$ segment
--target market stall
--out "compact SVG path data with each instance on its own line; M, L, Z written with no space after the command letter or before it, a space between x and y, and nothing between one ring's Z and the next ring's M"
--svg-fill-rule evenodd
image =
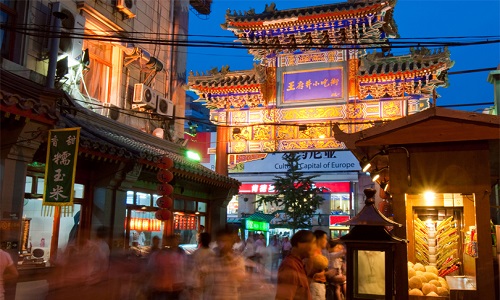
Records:
M448 286L442 297L454 299L495 299L492 242L490 218L490 201L494 200L492 189L498 180L499 138L500 117L496 116L457 111L434 107L419 113L353 134L346 134L334 125L335 137L346 144L362 163L371 162L371 177L380 176L376 182L385 187L391 198L394 221L404 225L400 228L391 228L395 235L408 239L408 245L395 254L395 273L408 276L397 276L395 283L397 299L437 295L438 287ZM435 285L429 285L431 280L438 280ZM460 283L467 283L466 291ZM409 290L414 292L407 296Z

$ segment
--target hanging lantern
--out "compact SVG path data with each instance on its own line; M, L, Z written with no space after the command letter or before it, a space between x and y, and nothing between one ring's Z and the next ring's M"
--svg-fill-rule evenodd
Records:
M157 174L157 178L160 182L164 183L169 182L173 179L173 173L167 169L160 169Z
M155 213L155 217L159 220L165 221L170 219L172 215L172 214L169 210L165 209L160 209Z
M172 194L172 193L174 189L169 183L163 183L159 185L158 186L158 190L159 194L164 195L168 195Z
M157 206L160 208L168 209L172 208L173 202L172 198L171 198L167 196L161 196L163 197L159 197L156 201Z
M174 164L173 160L169 157L167 156L163 156L160 160L159 164L158 162L158 167L161 169L168 169L172 168Z

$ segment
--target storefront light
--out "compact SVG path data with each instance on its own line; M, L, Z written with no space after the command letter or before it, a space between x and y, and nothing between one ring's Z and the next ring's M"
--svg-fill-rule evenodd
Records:
M435 193L431 191L426 191L424 194L424 198L427 203L428 204L429 204L433 203L436 197Z
M130 223L130 230L141 231L160 231L161 229L161 220L154 219L140 218L131 218Z

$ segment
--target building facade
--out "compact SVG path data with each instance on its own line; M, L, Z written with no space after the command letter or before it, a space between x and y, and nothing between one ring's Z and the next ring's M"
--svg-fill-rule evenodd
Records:
M72 239L72 232L78 228L77 241L92 237L97 226L107 226L110 230L108 241L113 251L134 247L147 247L154 235L179 234L182 243L194 243L201 226L208 230L214 230L225 224L225 206L238 189L239 181L217 173L185 157L184 128L185 91L182 87L185 82L186 53L180 46L187 35L189 2L179 1L119 1L8 1L0 4L4 26L0 31L1 58L0 82L1 135L2 139L0 183L1 187L0 214L2 248L8 249L16 260L30 254L32 249L39 248L44 251L44 265L53 260ZM43 214L42 200L44 193L49 130L78 127L80 131L72 210L52 209ZM173 162L172 218L162 223L154 217L158 207L157 200L163 193L158 190L160 163L161 157L169 157ZM210 13L210 3L202 1L194 6L203 13Z

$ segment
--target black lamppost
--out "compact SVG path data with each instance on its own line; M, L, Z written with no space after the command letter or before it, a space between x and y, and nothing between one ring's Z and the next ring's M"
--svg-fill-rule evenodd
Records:
M401 227L402 225L391 220L382 215L374 205L375 203L374 196L377 190L369 188L364 190L366 197L365 206L358 214L348 221L339 224L343 225L351 226L349 233L339 239L345 243L346 247L347 271L346 269L347 281L346 299L383 299L387 300L398 299L404 299L409 296L397 297L403 295L396 295L395 278L395 263L394 258L397 245L406 243L406 241L393 236L386 227L395 226Z

